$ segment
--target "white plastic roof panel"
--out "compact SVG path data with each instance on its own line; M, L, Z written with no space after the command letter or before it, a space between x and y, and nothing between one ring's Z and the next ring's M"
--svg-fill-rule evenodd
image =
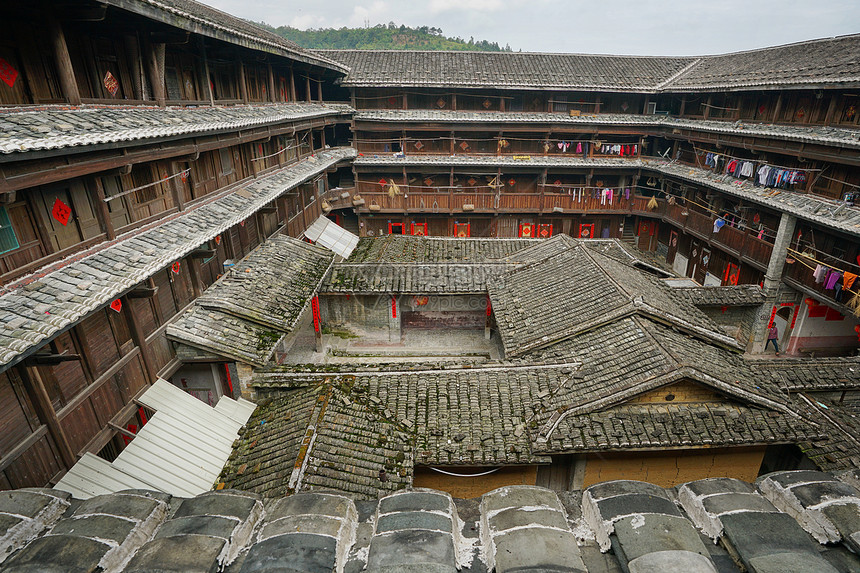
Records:
M129 489L153 489L181 497L192 497L210 490L231 453L234 440L257 406L251 402L222 397L214 409L166 381L160 379L140 397L139 401L156 412L112 463L89 453L84 455L57 484L56 489L70 492L75 498L86 499L98 495Z
M102 458L90 453L85 453L82 457L63 477L54 488L68 492L78 499L86 499L99 495L130 489L156 489L153 485L123 471Z
M317 243L339 255L345 259L347 259L358 244L359 237L351 233L330 220L325 216L321 214L304 233L305 237L316 243Z

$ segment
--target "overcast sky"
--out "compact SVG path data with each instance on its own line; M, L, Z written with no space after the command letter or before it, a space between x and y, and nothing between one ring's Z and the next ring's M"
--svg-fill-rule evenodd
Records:
M450 0L304 0L204 0L207 4L241 17L277 26L288 25L302 29L326 27L357 27L395 22L401 24L442 28L445 36L475 37L525 51L665 55L697 55L729 52L860 32L860 2L856 0Z

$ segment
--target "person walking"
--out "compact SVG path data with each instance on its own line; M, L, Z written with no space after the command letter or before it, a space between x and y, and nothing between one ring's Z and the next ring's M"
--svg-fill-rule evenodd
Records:
M768 345L772 343L775 350L775 355L780 356L779 349L777 340L779 336L778 328L774 322L768 332L768 336L767 341L765 347L766 352Z

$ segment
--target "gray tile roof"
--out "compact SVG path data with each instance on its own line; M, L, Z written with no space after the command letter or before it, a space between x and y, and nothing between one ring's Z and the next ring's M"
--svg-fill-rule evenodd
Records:
M387 263L335 264L320 290L324 293L391 293L414 294L453 294L486 293L488 285L501 279L504 274L517 266L513 264L478 262L474 263L421 263L417 264Z
M549 348L544 352L561 352L583 364L569 380L553 390L549 399L551 407L537 412L534 418L539 425L538 435L551 439L559 421L603 412L640 394L680 380L691 380L709 387L744 406L760 407L790 416L795 407L775 382L763 379L747 365L741 355L678 331L662 323L639 317L629 317L577 336ZM686 439L696 440L695 435L688 435Z
M205 308L219 310L285 332L291 332L309 298L313 295L334 259L333 253L326 249L282 234L269 239L230 269L228 273L196 300L196 304Z
M247 20L236 17L194 0L108 0L108 3L122 9L140 14L150 19L161 21L178 28L258 50L283 56L299 61L333 70L340 73L347 71L344 66L331 59L300 47L296 44Z
M794 392L824 392L836 390L851 390L855 389L860 378L860 357L827 357L812 359L786 357L781 359L751 360L749 365L764 378L768 379L778 384L787 391Z
M331 50L319 50L315 52L341 62L351 69L343 84L352 87L412 87L522 89L541 90L588 89L610 91L660 92L678 92L723 89L751 89L772 87L849 86L860 84L860 60L855 56L860 50L860 35L850 35L714 56L692 57L661 57L526 53Z
M649 448L697 447L704 445L710 447L797 443L808 439L825 437L825 430L808 423L799 423L797 419L783 413L767 411L736 404L674 404L656 405L631 404L618 406L599 412L564 417L541 450L545 452L594 451L605 451L609 448L622 448L626 449Z
M575 245L553 253L542 259L504 275L498 285L490 285L489 293L506 356L515 356L575 335L584 330L639 312L658 314L665 320L700 330L700 335L712 335L723 343L727 342L710 319L689 302L673 295L669 287L650 274L581 245Z
M577 157L553 157L531 156L527 159L516 159L512 156L424 155L412 155L400 158L388 154L372 156L367 155L356 158L354 165L364 168L398 166L433 167L470 167L543 169L568 168L624 168L640 170L644 173L654 173L700 184L736 197L808 220L825 227L860 236L860 206L849 207L840 202L801 193L753 186L751 182L736 179L729 175L719 175L707 170L664 160L611 158L603 159L585 159Z
M71 261L66 261L41 270L39 274L9 287L0 297L0 368L6 368L42 345L54 336L110 302L139 283L227 229L245 219L286 191L314 177L329 167L355 156L355 149L347 148L327 151L254 181L155 226L119 237L116 242L100 246Z
M596 89L610 91L652 91L694 62L695 58L673 57L655 57L567 54L516 53L498 52L451 52L360 50L316 50L317 53L338 61L351 68L343 84L350 87L450 87L473 88L484 87L514 89Z
M120 143L139 144L172 137L229 132L256 127L324 117L349 116L351 108L341 104L303 103L281 104L240 105L224 107L174 108L106 106L87 105L74 108L55 106L40 108L17 108L0 110L0 153L9 154L62 149Z
M818 39L798 43L702 58L695 66L672 81L664 88L673 91L728 89L734 90L771 87L798 87L825 86L837 84L860 84L860 60L857 56L860 51L860 35L854 35Z
M771 138L853 148L860 148L860 129L826 126L782 125L742 121L699 120L657 115L621 114L583 114L575 117L564 113L540 112L514 112L419 110L359 110L354 115L356 122L391 123L453 123L517 125L532 124L536 126L555 125L567 127L578 127L605 126L618 127L682 129L722 134Z
M167 336L172 340L258 366L265 365L283 336L291 332L332 263L334 256L330 251L287 236L277 236L268 240L257 248L208 289L186 312L175 319L166 329Z
M667 490L646 482L619 480L595 484L583 491L557 492L536 486L505 486L471 500L453 499L442 491L406 488L371 500L336 493L304 492L287 496L278 492L263 498L247 491L225 489L182 500L143 490L124 491L87 502L59 497L61 492L43 489L5 491L0 511L3 519L25 518L35 523L6 554L6 547L21 531L0 532L4 571L78 572L110 567L111 571L130 573L161 571L251 573L257 571L401 571L531 573L554 571L605 573L626 570L641 572L667 571L667 564L688 571L738 571L726 548L741 562L759 564L755 571L785 570L824 573L858 570L856 506L860 505L860 493L851 485L823 472L799 471L769 474L755 484L722 478L704 479ZM59 500L69 511L40 515L41 499Z
M252 365L264 366L270 358L278 344L287 333L220 311L209 309L195 304L167 326L166 333L169 339Z
M481 238L454 238L389 235L385 237L369 238L361 238L357 247L345 262L350 263L457 263L482 262L500 258L537 243L539 239Z
M819 419L828 431L826 439L814 439L802 442L798 444L801 450L819 468L826 471L857 470L860 466L860 401L852 399L841 402L824 398L813 398L813 406L818 411Z
M677 295L684 298L696 306L758 306L765 302L762 290L758 285L732 285L726 286L674 287L673 291Z

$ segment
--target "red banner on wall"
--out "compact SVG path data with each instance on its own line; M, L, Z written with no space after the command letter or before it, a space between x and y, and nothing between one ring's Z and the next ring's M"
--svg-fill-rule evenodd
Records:
M313 320L315 332L320 333L320 315L319 300L317 295L312 298L312 310Z
M0 57L0 79L7 84L10 88L13 87L16 80L18 76L18 71L10 64L4 59Z

